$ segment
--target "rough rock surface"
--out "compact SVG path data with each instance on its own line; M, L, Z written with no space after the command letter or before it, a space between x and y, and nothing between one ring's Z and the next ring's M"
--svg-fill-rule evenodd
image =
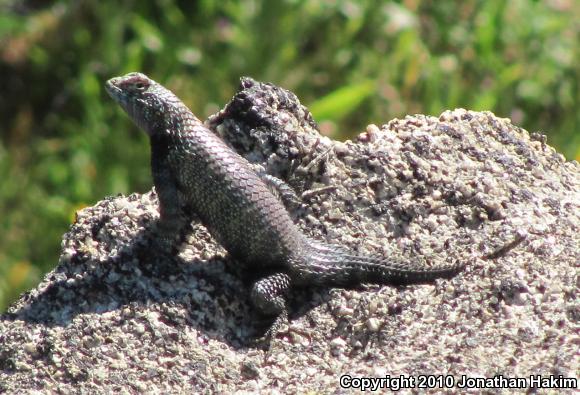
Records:
M419 115L392 121L381 127L371 125L355 141L337 142L320 135L309 113L290 92L244 78L241 89L224 110L209 120L207 124L254 164L289 182L301 195L305 205L291 211L300 228L313 237L371 253L403 257L430 265L459 260L467 262L467 268L453 279L406 287L364 286L352 290L332 289L297 290L291 300L291 329L275 339L268 354L252 341L262 334L266 326L249 305L247 273L243 273L200 224L195 222L176 256L162 256L147 248L145 235L158 213L155 192L109 198L81 211L63 241L60 262L36 289L25 294L0 319L0 393L32 392L93 393L277 391L347 392L338 385L341 375L360 377L451 375L457 385L462 375L472 378L502 376L510 378L535 375L578 378L580 304L577 299L580 237L580 164L566 161L541 138L491 114L463 110L447 111L438 118Z

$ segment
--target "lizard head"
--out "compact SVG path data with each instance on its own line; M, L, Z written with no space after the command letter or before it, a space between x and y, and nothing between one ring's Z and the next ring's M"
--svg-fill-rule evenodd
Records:
M154 134L165 129L165 123L169 121L167 115L172 113L170 107L173 103L180 101L174 94L142 73L133 72L120 77L111 78L106 83L106 89L110 96L119 104L138 126L150 135Z

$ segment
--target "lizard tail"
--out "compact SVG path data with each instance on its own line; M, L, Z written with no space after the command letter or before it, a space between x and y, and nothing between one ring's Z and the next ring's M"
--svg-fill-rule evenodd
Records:
M350 286L360 283L405 284L430 282L438 278L449 278L457 274L465 267L465 263L458 263L433 267L417 265L409 261L392 259L388 260L382 257L357 254L342 247L328 244L313 243L313 248L309 258L308 266L319 267L324 270L317 271L317 277L310 280L321 285Z

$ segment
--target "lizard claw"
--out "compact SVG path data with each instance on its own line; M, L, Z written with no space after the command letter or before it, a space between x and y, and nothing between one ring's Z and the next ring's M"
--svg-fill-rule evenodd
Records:
M266 341L271 342L278 334L282 332L281 330L284 326L288 326L288 314L286 310L284 310L278 315L270 327L265 333L264 338Z

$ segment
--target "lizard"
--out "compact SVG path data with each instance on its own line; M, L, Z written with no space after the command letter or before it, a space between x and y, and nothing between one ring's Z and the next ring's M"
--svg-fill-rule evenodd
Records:
M288 322L287 300L293 287L323 286L330 287L345 287L364 283L397 284L421 283L455 275L466 265L458 263L427 267L404 261L355 253L344 247L319 241L305 235L291 218L282 200L266 177L257 173L249 162L237 153L198 119L178 97L165 87L141 73L133 72L120 77L111 78L106 83L106 91L125 111L136 125L148 134L150 140L152 177L158 195L160 216L156 225L155 238L163 250L170 250L175 243L176 238L192 218L191 213L195 214L216 240L236 259L245 263L251 271L270 273L254 282L250 294L251 302L261 314L274 317L272 324L266 333L267 338L274 336L282 325Z

